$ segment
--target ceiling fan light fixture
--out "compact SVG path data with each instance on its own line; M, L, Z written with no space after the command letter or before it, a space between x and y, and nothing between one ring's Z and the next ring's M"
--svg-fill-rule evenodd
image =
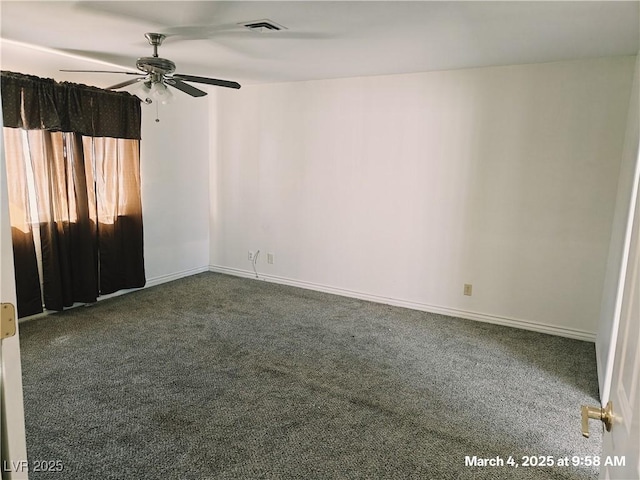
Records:
M160 82L155 82L151 87L150 92L152 99L156 100L162 104L167 104L172 102L174 98L172 93L165 84Z
M141 81L135 84L134 84L133 88L129 89L130 93L138 97L143 103L148 104L152 103L151 94L151 90L146 82Z

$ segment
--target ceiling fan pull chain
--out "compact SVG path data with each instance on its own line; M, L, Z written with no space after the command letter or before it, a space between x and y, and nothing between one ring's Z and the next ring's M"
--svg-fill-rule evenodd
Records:
M159 108L158 103L160 102L154 102L156 107L156 117L155 122L160 122L159 118Z

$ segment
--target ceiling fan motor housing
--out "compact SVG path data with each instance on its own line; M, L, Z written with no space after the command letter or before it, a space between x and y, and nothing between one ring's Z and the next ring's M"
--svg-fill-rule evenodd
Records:
M176 67L175 63L170 60L158 57L140 57L136 62L136 67L140 70L146 73L167 74L173 73L175 71Z
M176 67L175 63L167 59L161 58L158 55L157 49L166 37L164 34L156 33L145 33L145 36L149 42L153 47L153 57L144 57L138 58L136 65L139 70L153 75L160 76L173 73Z

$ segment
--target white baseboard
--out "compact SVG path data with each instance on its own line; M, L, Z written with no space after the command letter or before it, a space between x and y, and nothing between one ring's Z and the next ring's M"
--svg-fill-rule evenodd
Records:
M120 290L110 294L102 295L97 298L97 301L101 301L105 300L158 285L182 278L193 275L209 271L211 269L207 266L204 266L191 269L155 277L146 280L145 286L140 288L126 289ZM19 319L19 323L20 323L44 317L57 312L50 310L45 310L44 312ZM89 306L94 304L79 303L75 303L70 307L65 307L65 310L81 306Z
M489 314L416 302L370 294L315 283L262 273L259 272L257 279L270 282L354 298L422 311L517 328L548 334L591 342L595 342L595 333L581 330ZM252 271L214 265L210 265L209 271L247 278L256 279L256 274Z
M98 297L98 301L104 300L126 294L131 292L140 290L176 280L193 275L209 271L209 267L204 266L164 275L154 277L150 279L147 279L144 287L131 289L125 289L117 291L116 292Z
M595 342L595 333L581 330L489 314L435 305L376 295L325 285L268 274L259 273L258 279L253 271L220 266L216 265L210 265L159 276L148 279L144 288L147 288L189 276L209 271L240 277L260 280L348 297L422 311L506 326L591 342ZM129 289L98 297L98 301L104 300L142 289ZM36 319L56 312L46 311L43 313L20 319L20 322ZM72 308L84 304L75 304Z
M175 280L186 277L209 271L210 270L208 266L204 266L177 272L173 273L159 276L147 279L146 284L144 288L150 287Z

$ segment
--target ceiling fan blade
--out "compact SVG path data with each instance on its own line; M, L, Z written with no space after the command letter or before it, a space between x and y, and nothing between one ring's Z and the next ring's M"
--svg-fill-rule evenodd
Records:
M58 71L65 72L71 72L92 73L113 73L117 74L136 75L141 76L139 75L144 75L146 74L134 72L118 71L93 70L78 70L62 69Z
M175 78L171 78L169 79L165 79L166 84L174 87L194 97L201 97L207 95L207 93L201 90L183 82L179 79Z
M172 78L186 81L200 83L219 86L238 89L242 87L240 84L236 82L230 81L190 75L180 74L175 74Z
M140 78L137 78L128 80L106 88L109 90L113 90L121 88L141 81L144 80L144 77Z

